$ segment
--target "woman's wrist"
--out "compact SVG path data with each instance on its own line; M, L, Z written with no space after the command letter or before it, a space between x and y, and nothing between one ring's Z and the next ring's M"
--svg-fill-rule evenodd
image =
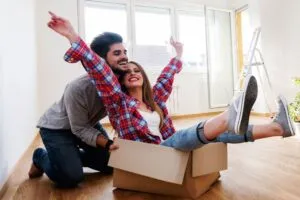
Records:
M66 36L68 40L69 40L71 44L75 42L77 42L77 41L79 37L76 33L71 33Z
M180 55L176 55L176 57L174 57L178 60L182 60L181 59L182 56Z

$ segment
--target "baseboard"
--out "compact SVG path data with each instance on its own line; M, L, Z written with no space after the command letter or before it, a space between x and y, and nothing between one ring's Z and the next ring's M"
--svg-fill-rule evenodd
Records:
M252 117L253 116L262 117L271 117L275 116L276 113L265 113L251 112Z
M198 118L209 117L214 116L221 113L223 111L216 111L216 112L200 113L192 114L176 115L172 115L171 118L173 120L181 119Z
M8 177L4 183L4 184L0 190L0 199L4 198L2 197L7 197L6 193L8 192L12 193L9 191L13 189L10 188L13 188L15 183L16 183L16 177L14 177L14 172L15 172L21 169L22 171L23 169L24 163L29 162L25 159L27 158L26 154L31 154L33 150L40 142L40 137L38 133L37 132L35 136L34 136L32 141L28 147L23 153L20 157L16 164L10 172L8 176ZM13 198L8 198L11 199Z

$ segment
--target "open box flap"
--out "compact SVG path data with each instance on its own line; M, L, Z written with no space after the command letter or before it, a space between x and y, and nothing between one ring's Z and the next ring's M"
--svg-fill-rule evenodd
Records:
M192 152L192 177L196 177L214 172L218 172L218 171L227 169L227 145L223 143L212 143L205 145L202 147L197 149Z
M172 183L182 184L190 152L184 152L176 150L175 149L159 145L125 140L117 138L114 142L119 145L119 149L111 152L110 159L108 165L112 167L127 171L141 175L160 180Z

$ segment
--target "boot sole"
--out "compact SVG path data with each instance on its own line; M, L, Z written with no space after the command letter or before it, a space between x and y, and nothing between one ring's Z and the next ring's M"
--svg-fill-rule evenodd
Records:
M235 123L235 132L238 134L244 134L247 132L249 121L251 110L256 100L258 92L257 82L255 77L253 76L249 76L251 77L246 78L245 83L245 89L243 95L241 99L242 102L239 104L239 108L238 109L240 112L237 113L237 119Z
M293 123L292 124L288 111L288 109L287 104L288 106L286 99L281 95L280 94L278 98L283 102L283 104L284 108L286 116L287 116L287 119L289 127L291 134L292 135L284 135L284 137L294 136L295 135L295 131Z

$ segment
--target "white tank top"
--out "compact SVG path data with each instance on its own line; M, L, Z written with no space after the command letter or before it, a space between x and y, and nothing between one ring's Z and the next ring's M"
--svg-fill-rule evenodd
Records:
M160 118L159 114L155 111L153 112L149 112L138 109L138 110L146 122L147 122L148 126L149 129L152 135L159 136L161 140L162 142L163 140L162 135L161 135L159 127L160 122Z

